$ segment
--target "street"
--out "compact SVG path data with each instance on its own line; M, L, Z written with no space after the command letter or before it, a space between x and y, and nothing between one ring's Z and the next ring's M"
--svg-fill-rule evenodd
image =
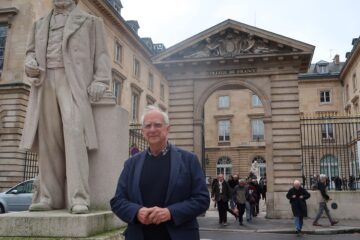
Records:
M212 231L200 231L201 240L240 240L238 239L245 240L273 240L271 239L278 240L289 240L293 239L298 240L337 240L349 240L360 239L360 233L349 234L327 235L315 235L303 234L302 236L298 236L295 234L279 234L257 233L234 232Z

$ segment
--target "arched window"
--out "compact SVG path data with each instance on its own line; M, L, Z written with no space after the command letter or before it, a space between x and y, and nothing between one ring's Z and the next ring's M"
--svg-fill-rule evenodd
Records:
M219 158L217 162L216 171L217 175L222 174L224 175L224 179L226 179L226 181L231 174L232 168L232 163L230 158L226 156L223 156Z
M266 163L265 159L261 156L255 156L253 160L252 161L253 164L256 160L258 164L259 172L257 173L255 173L259 179L262 178L266 178Z
M338 160L337 159L335 156L329 154L324 156L323 156L320 161L320 173L323 174L324 174L329 178L330 182L330 188L333 188L333 182L331 181L334 177L339 176Z

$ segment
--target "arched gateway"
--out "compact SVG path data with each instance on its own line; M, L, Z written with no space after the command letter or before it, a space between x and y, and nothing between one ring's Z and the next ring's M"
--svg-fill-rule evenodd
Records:
M266 151L265 157L267 165L266 172L268 184L267 209L268 217L277 217L288 216L287 208L283 208L281 204L284 203L283 192L288 190L294 178L301 179L301 163L298 75L307 71L314 51L314 46L231 20L227 20L188 39L168 49L154 58L154 62L169 81L169 113L172 125L170 138L176 145L195 152L204 165L205 160L203 134L204 106L209 96L217 90L246 88L254 92L260 99L264 106L265 139Z

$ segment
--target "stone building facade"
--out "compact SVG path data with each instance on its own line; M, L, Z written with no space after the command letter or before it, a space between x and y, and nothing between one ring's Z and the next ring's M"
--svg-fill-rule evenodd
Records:
M267 217L278 217L289 216L288 204L283 196L295 178L299 179L303 178L303 158L305 148L302 144L301 133L302 120L304 116L320 114L337 115L359 113L359 91L360 48L359 39L354 39L353 48L348 55L345 63L340 61L338 56L331 62L320 61L311 65L314 46L270 32L231 20L227 20L165 50L163 44L154 44L150 38L140 38L137 32L140 25L135 21L125 21L121 16L122 6L120 0L80 0L79 4L86 11L103 18L106 30L107 45L112 59L113 82L111 88L119 104L129 111L130 115L129 123L138 122L141 109L148 104L155 104L169 113L171 124L170 142L197 154L208 177L214 178L220 171L228 175L238 173L242 178L248 175L252 162L257 161L260 165L259 175L267 177L268 186L267 207ZM0 157L0 189L8 187L23 179L25 153L18 151L17 147L21 134L29 91L29 87L23 73L23 64L27 35L33 21L48 12L51 7L51 0L10 0L0 2ZM316 131L331 137L330 127L319 127ZM349 154L343 151L339 157ZM340 171L348 171L345 167ZM319 162L322 153L320 149Z
M18 150L26 109L30 87L24 73L24 61L27 37L33 22L37 19L47 14L52 9L52 0L9 0L0 2L0 127L0 191L9 187L23 180L26 154ZM139 123L142 108L150 104L156 105L168 112L168 83L161 72L152 63L151 59L154 54L164 49L163 44L153 44L150 38L140 38L137 31L139 27L137 21L125 21L120 14L122 6L120 0L80 0L78 4L84 10L103 19L105 27L108 51L112 60L112 71L113 77L110 89L116 97L117 103L129 112L129 123Z

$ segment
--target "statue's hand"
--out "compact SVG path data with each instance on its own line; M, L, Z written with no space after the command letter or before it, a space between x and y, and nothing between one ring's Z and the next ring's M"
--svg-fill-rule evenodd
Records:
M26 73L28 77L32 78L36 78L40 76L40 69L36 60L34 59L30 59L25 62L25 73Z
M88 93L91 98L92 101L99 101L101 97L102 97L105 92L107 88L107 86L102 83L92 83L88 88Z

